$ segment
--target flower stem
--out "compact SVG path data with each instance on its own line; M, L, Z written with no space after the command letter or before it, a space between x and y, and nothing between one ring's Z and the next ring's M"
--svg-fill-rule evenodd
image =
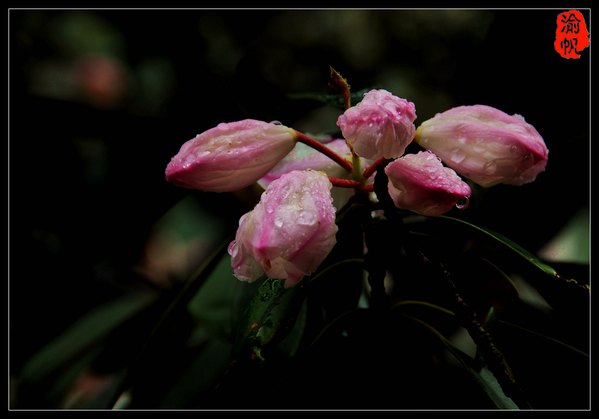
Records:
M374 185L372 184L367 184L362 187L361 190L365 192L373 192L374 190Z
M329 179L334 186L348 188L358 188L362 185L360 183L354 180L341 178L333 177L329 177Z
M362 174L363 178L367 179L374 174L379 164L383 163L387 160L384 158L380 158L372 163L371 165L366 168Z
M325 145L314 139L298 131L295 131L298 141L322 153L337 163L344 168L348 172L352 173L353 167L351 163L347 160L329 148Z
M462 297L451 277L450 273L444 265L440 263L443 275L454 295L455 299L455 312L462 324L476 344L491 371L495 376L505 394L512 399L519 406L525 408L531 408L530 404L526 399L521 388L516 381L514 375L503 354L495 344L491 335L478 320L476 312Z
M360 157L354 152L353 148L350 147L352 154L352 178L362 184L364 183L364 179L362 175Z

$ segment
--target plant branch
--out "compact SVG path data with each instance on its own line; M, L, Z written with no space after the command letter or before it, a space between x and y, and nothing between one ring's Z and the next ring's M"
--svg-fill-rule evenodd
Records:
M353 171L353 167L351 163L347 160L329 148L325 145L301 132L295 131L296 136L299 142L303 143L325 155L337 163L350 173Z
M530 404L526 399L521 389L517 383L513 373L506 360L503 354L495 344L491 335L478 320L476 312L462 297L453 280L450 273L443 264L440 264L443 274L455 297L456 310L456 314L461 321L462 325L468 332L471 337L476 343L483 357L486 361L490 370L494 373L505 394L509 397L513 399L516 404L527 408L532 408Z

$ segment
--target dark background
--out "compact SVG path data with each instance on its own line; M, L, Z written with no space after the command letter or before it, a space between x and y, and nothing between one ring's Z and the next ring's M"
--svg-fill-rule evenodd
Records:
M354 91L373 87L384 88L415 103L419 123L455 105L484 104L522 115L541 132L550 151L547 169L533 183L519 187L500 185L485 191L464 214L473 221L497 231L535 253L580 210L589 206L590 168L590 50L583 50L579 60L563 59L553 48L557 14L565 10L550 10L279 10L204 11L200 10L10 10L9 15L9 251L10 365L12 375L38 350L88 310L134 287L168 287L137 268L157 221L186 196L192 195L209 216L223 220L221 236L236 230L238 217L250 208L253 201L244 194L209 194L192 192L175 187L164 180L165 165L185 141L216 124L246 118L277 120L302 131L335 133L338 110L308 99L295 99L290 95L305 93L332 93L327 87L330 64L347 78Z

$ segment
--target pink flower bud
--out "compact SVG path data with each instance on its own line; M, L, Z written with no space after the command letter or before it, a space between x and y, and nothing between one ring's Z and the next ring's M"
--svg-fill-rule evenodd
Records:
M302 143L298 143L292 151L287 155L272 169L263 177L258 182L261 186L265 187L283 174L296 170L312 169L325 172L328 176L337 177L346 177L349 175L346 170L330 158L311 147ZM335 139L327 141L322 141L325 145L339 155L351 161L351 151L346 143L344 139ZM362 159L363 163L366 160Z
M415 107L413 103L398 97L385 90L371 90L365 94L363 100L358 104L346 110L338 119L337 124L341 129L343 135L358 156L374 160L381 158L394 158L402 155L415 136L415 127L413 123L416 118Z
M292 151L280 161L277 165L258 181L259 185L265 188L274 180L278 178L283 174L296 170L312 169L325 172L329 177L344 178L350 178L350 174L342 167L330 158L318 151L302 143L298 143ZM322 142L329 148L342 157L350 161L352 160L351 151L344 139L330 139ZM354 193L354 190L350 188L333 188L332 193L334 205L339 208L345 204ZM367 167L370 161L362 158L360 158L362 167Z
M416 133L416 140L421 146L434 152L449 166L462 175L487 188L500 183L520 185L534 181L539 173L545 170L548 156L548 150L541 135L519 115L510 116L495 108L482 105L456 107L439 114L421 124Z
M388 192L395 204L399 208L410 210L419 214L429 216L438 216L449 211L461 201L468 199L471 193L471 188L451 169L443 166L439 158L429 151L422 151L416 154L408 154L395 160L386 166L385 171L388 177Z
M240 121L220 124L216 127L208 130L183 144L179 152L171 159L166 169L166 179L178 186L214 192L227 192L237 190L250 185L258 180L277 164L280 160L292 150L296 142L295 130L284 126L256 120L247 119Z
M271 183L262 195L260 201L254 209L241 217L235 240L230 243L228 251L231 256L234 275L241 280L251 282L258 278L264 273L271 278L286 279L285 286L289 287L296 284L306 275L314 272L336 244L336 233L338 228L335 222L336 211L333 205L330 191L333 186L323 172L311 170L287 172Z

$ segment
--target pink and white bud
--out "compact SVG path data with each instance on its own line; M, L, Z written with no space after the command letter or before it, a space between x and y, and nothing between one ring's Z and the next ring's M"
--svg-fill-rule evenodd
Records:
M264 176L260 179L258 183L265 188L274 180L279 178L283 174L296 170L301 170L312 169L325 172L328 176L335 177L346 177L350 174L337 163L322 153L311 147L302 143L298 143L292 151L287 155L273 168ZM322 143L339 155L351 161L351 151L346 143L344 139L331 139Z
M214 192L228 192L238 190L254 183L263 176L294 148L296 141L295 131L285 126L256 120L247 119L234 122L221 124L200 134L183 144L179 152L171 159L165 171L166 179L177 186Z
M444 214L463 201L467 201L471 193L471 188L451 169L443 166L441 160L430 151L422 151L416 154L408 154L395 160L386 166L385 171L388 177L388 191L396 207L412 211L419 214L429 216L438 216Z
M295 286L304 276L314 272L334 247L338 228L335 222L336 210L332 203L331 192L332 185L325 173L313 170L291 171L271 182L254 209L241 217L235 240L230 243L228 251L232 258L232 265L235 277L243 281L253 282L264 273L270 278L285 279L285 287Z
M371 90L365 94L363 100L355 106L348 109L339 117L337 123L344 137L358 156L374 160L382 158L393 158L401 156L414 137L415 131L414 121L416 118L415 107L413 103L398 97L385 90Z
M520 185L534 181L539 173L545 170L548 157L548 150L542 137L532 125L528 124L522 116L516 114L511 116L495 108L483 105L455 107L422 123L417 130L415 140L419 145L432 151L458 173L484 187L489 187L501 183L505 184Z
M320 152L309 146L299 142L292 151L280 161L277 165L258 181L259 185L265 188L274 180L284 174L294 170L301 170L312 169L325 172L329 177L342 178L351 178L350 173L333 160ZM352 158L351 151L344 139L329 139L321 142L337 154L350 162ZM354 190L350 188L333 188L332 193L334 205L339 208L345 204L354 193ZM372 162L362 158L360 159L362 167L366 167Z

